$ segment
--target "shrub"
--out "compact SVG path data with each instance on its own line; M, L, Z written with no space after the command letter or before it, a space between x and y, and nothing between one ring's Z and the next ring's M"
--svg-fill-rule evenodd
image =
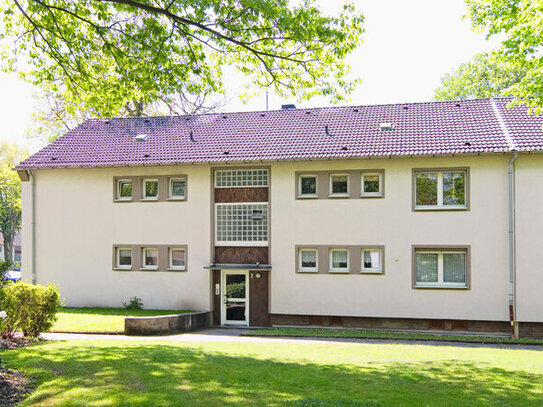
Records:
M0 309L4 310L8 316L3 320L2 335L5 338L12 338L17 331L21 331L26 336L37 337L40 333L49 330L58 317L56 315L62 306L58 289L55 285L49 284L48 286L34 285L27 282L18 282L4 286L4 298L0 305Z
M128 301L128 303L123 302L123 305L125 309L135 310L139 310L142 309L143 305L143 302L141 298L134 296Z
M0 303L1 303L4 296L3 291L5 286L9 281L5 275L12 265L11 261L7 260L9 261L0 261Z

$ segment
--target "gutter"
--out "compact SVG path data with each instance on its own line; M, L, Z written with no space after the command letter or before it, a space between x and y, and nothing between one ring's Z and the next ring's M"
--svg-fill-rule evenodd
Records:
M32 212L31 217L31 226L32 224L31 231L32 229L31 235L31 239L32 249L31 253L32 261L31 277L32 285L37 283L36 258L36 235L35 231L36 219L35 212L36 214L35 203L35 179L33 173L30 171L28 171L31 185L31 200L32 198L31 209Z

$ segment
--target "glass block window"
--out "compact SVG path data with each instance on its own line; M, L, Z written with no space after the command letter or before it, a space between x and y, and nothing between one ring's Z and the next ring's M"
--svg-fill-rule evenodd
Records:
M251 242L251 244L260 244L265 245L268 241L268 203L262 203L255 204L247 203L239 204L221 203L216 205L215 217L216 239L216 244L233 245L237 243Z
M243 187L268 187L268 178L269 174L267 169L257 169L255 170L224 170L216 171L215 176L215 187L218 188Z

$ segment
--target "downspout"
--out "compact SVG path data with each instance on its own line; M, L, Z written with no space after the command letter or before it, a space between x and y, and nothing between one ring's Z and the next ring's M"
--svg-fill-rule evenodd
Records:
M32 247L31 254L32 261L31 278L32 283L35 284L37 283L36 258L36 235L35 230L36 220L35 211L36 213L35 206L35 180L34 176L30 170L29 175L31 186L31 210L32 214L31 215L31 243Z
M515 168L514 164L518 157L518 152L514 151L511 159L508 164L508 225L509 247L509 307L510 321L512 332L512 338L519 338L519 327L516 318L516 257L515 222Z

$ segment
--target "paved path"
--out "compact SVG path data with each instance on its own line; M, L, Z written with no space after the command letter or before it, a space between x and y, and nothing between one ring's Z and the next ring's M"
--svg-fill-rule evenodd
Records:
M448 346L476 348L517 349L521 349L543 351L543 345L487 344L435 341L400 340L378 339L354 338L304 338L270 337L253 337L239 336L248 331L244 329L211 328L206 330L196 332L163 336L133 336L119 335L83 334L45 333L41 335L44 339L51 340L107 340L116 341L120 340L129 341L168 341L193 343L216 342L261 343L323 343L346 344L392 344L438 346Z

